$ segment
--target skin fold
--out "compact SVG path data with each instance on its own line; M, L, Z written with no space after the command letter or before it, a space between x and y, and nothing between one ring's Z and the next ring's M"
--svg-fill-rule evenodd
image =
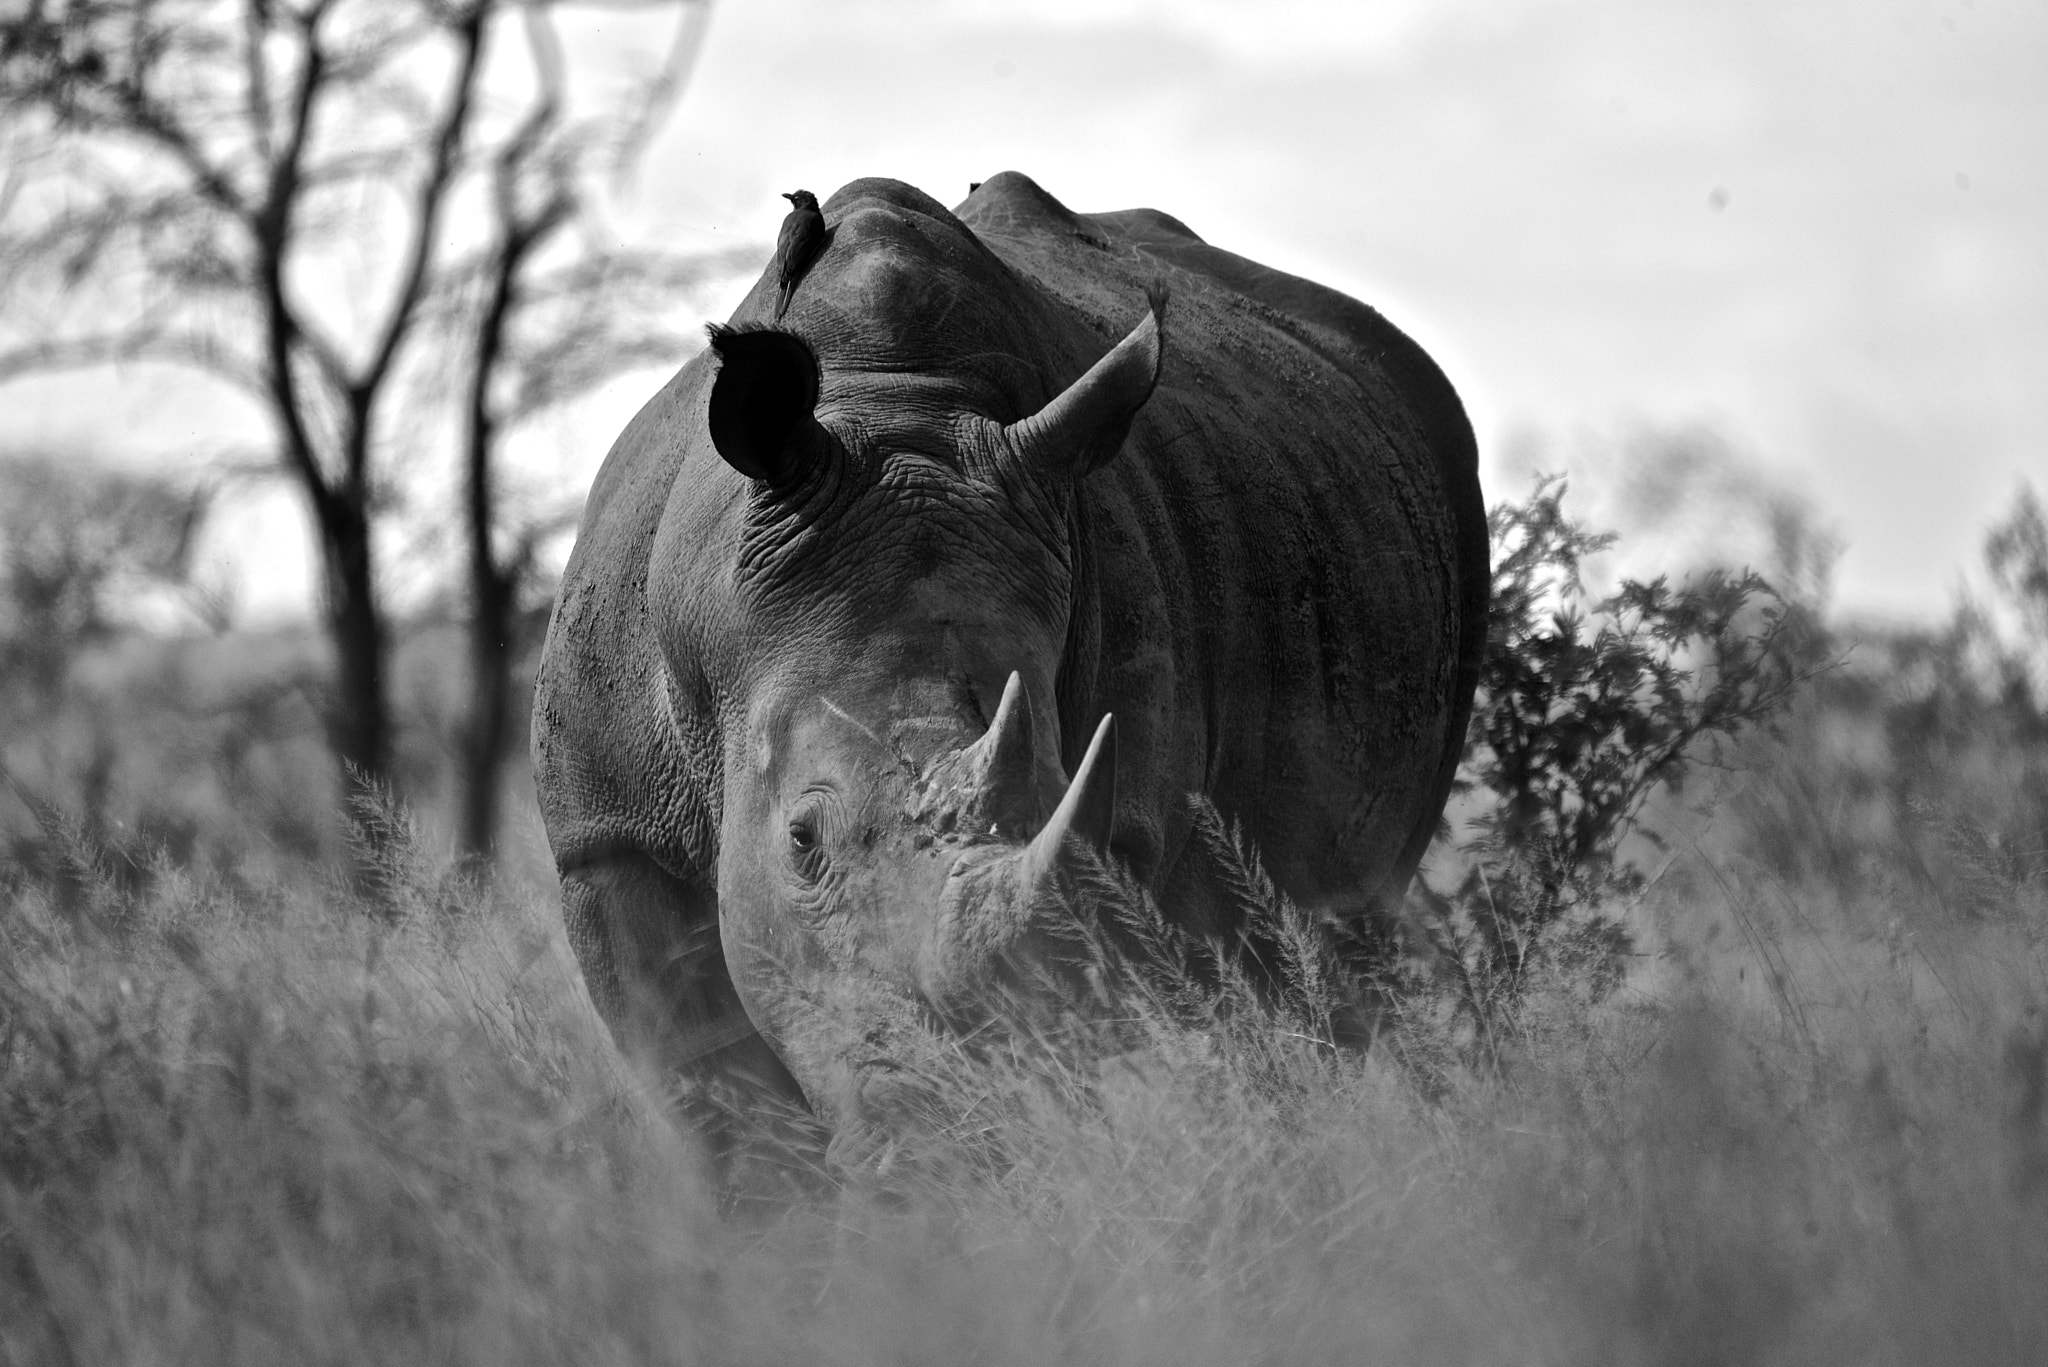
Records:
M1076 216L1019 174L986 180L953 212L896 181L855 181L825 204L826 242L780 323L772 264L728 324L627 426L598 475L561 590L535 688L534 763L572 944L613 1034L726 1116L808 1111L841 1133L888 1125L921 1050L952 1033L979 1031L1056 970L1059 880L1086 857L1119 861L1182 927L1232 943L1243 927L1192 829L1197 795L1244 827L1278 887L1347 943L1371 944L1399 902L1443 808L1468 713L1485 632L1486 536L1471 432L1453 390L1421 351L1363 304L1215 249L1153 210Z

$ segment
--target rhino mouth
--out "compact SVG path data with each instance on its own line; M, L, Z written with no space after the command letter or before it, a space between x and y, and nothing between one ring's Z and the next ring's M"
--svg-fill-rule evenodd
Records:
M1071 1033L1058 1023L1095 1001L1082 971L1087 935L1076 935L1074 887L1107 858L1115 810L1115 722L1103 715L1070 779L1039 746L1021 676L1013 671L984 734L922 773L907 817L956 850L931 918L887 962L815 997L800 1053L814 1060L815 1102L831 1116L839 1155L865 1154L916 1134L929 1138L975 1129L967 1115L989 1096L988 1066L1025 1059Z
M862 1058L850 1060L848 1066L857 1074L865 1074L871 1072L896 1073L903 1071L903 1065L891 1056L875 1055Z
M909 816L939 831L961 833L971 843L955 873L973 871L1006 855L1021 891L1039 889L1067 862L1071 841L1106 856L1113 832L1116 800L1116 734L1113 714L1101 716L1084 755L1055 804L1045 803L1049 784L1062 778L1050 739L1037 735L1022 675L1013 670L1008 677L998 706L983 735L922 774Z
M1002 1110L1001 1085L992 1086L985 1074L986 1059L975 1063L951 1040L933 1065L888 1055L866 1055L846 1062L826 1156L827 1167L845 1177L904 1179L916 1175L939 1176L967 1165L983 1167L1005 1163L995 1112Z

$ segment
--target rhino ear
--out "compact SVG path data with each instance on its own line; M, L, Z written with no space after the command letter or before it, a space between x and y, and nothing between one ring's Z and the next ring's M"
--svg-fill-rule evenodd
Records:
M1164 283L1156 280L1147 290L1148 311L1144 319L1104 357L1040 411L1003 429L1013 452L1026 463L1077 479L1106 463L1121 447L1133 418L1155 388L1163 357L1163 319L1168 296Z
M781 490L797 483L825 448L823 431L813 417L820 387L818 363L808 344L788 333L768 330L742 331L715 325L710 328L711 347L720 359L708 406L708 426L713 443L721 457L741 474Z

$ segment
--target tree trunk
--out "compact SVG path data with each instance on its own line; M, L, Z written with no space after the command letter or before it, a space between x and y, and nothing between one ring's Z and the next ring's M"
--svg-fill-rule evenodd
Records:
M510 716L512 649L512 594L509 582L490 558L488 537L484 538L471 566L472 612L469 628L470 699L463 751L461 839L465 855L487 861L494 852L499 810L500 763Z
M387 642L375 597L370 523L366 510L355 502L334 499L318 523L324 557L327 626L336 655L336 688L330 720L333 749L341 764L344 791L351 794L362 785L388 786L390 778L390 730L385 684Z
M500 762L510 707L511 632L515 593L524 564L518 559L502 567L492 544L497 516L492 464L499 428L490 400L491 384L503 355L506 325L514 305L520 262L538 239L519 225L504 179L511 162L501 162L498 208L506 237L495 258L491 291L475 332L475 353L465 402L464 490L471 611L469 639L471 697L463 750L461 837L465 855L484 863L493 857L497 831Z

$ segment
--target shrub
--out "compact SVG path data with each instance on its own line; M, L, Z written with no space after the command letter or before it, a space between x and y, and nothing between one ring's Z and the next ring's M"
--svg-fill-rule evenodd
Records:
M2030 485L2021 487L2010 514L1987 535L1984 552L1986 566L2008 610L2018 621L2019 644L2010 647L1998 640L1981 614L1970 614L1978 630L1988 636L2006 694L2040 727L2048 710L2048 522Z
M1629 940L1606 906L1643 890L1647 873L1622 850L1652 792L1681 789L1691 768L1718 760L1723 744L1778 712L1814 665L1818 647L1805 617L1757 573L1712 569L1673 585L1662 575L1647 582L1625 579L1611 596L1593 601L1580 575L1584 560L1614 545L1614 534L1589 532L1565 515L1563 479L1540 476L1525 501L1495 505L1488 517L1495 569L1487 644L1457 791L1483 794L1484 804L1457 850L1464 872L1448 896L1421 888L1428 935L1448 970L1458 1006L1489 1038L1492 1018L1513 1007L1540 962L1561 970L1597 999L1617 984Z

